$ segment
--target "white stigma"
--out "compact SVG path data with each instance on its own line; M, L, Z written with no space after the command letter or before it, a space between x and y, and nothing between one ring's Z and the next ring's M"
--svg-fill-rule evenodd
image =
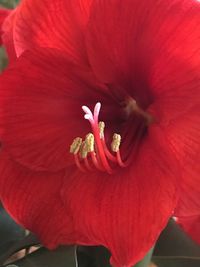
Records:
M83 105L85 106L82 106L82 109L85 113L84 117L85 119L91 121L89 122L94 123L96 120L96 122L98 121L98 117L100 112L101 107L101 103L99 102L95 105L94 109L94 113L93 115L91 111L87 106Z
M84 117L85 119L91 121L89 122L94 122L94 118L92 113L90 109L86 106L84 106L86 105L82 106L82 109L85 113Z
M98 119L101 107L101 103L99 102L95 105L94 110L94 120L97 121Z

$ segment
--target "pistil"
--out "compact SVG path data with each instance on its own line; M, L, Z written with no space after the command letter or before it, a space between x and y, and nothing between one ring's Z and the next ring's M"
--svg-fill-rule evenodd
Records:
M105 129L105 123L102 121L99 122L99 115L101 107L101 103L97 103L94 108L93 112L86 106L81 106L85 114L84 118L89 121L91 126L92 132L87 134L84 141L79 137L75 138L70 148L70 152L74 155L75 162L77 166L80 170L84 172L89 171L93 171L96 169L100 171L105 172L112 174L117 165L118 166L123 168L129 165L131 161L130 157L124 161L121 156L120 148L121 142L121 135L117 133L113 133L113 139L111 145L111 151L107 146L104 133ZM146 122L146 126L153 121L151 115L142 110L133 99L129 99L126 106L125 111L129 115L135 112L140 115L144 118ZM142 128L144 131L144 123ZM139 135L143 134L139 131Z

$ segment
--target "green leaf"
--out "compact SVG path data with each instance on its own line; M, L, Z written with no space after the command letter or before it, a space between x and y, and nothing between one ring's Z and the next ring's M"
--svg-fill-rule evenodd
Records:
M79 267L111 267L110 262L109 264L110 256L111 256L110 253L105 247L101 246L79 246L77 252Z
M154 248L152 248L143 259L144 260L142 260L135 265L134 267L148 267L150 265L153 252Z
M180 227L174 220L170 220L170 221L167 226L162 233L159 238L154 251L154 256L173 256L196 257L200 257L200 246L193 241Z
M25 230L13 221L12 219L3 208L0 203L0 246L2 246L7 243L11 241L15 241L21 239L25 236ZM0 252L1 254L1 249Z
M6 212L0 204L0 264L2 264L13 252L14 251L10 252L10 247L14 246L12 245L19 241L25 237L25 230L15 223Z
M6 67L8 63L8 61L6 53L4 48L2 47L0 47L0 75L1 73Z
M38 244L38 240L36 238L33 234L29 234L28 236L25 236L25 229L24 229L14 222L11 218L6 212L3 208L4 207L0 206L0 256L0 264L2 264L12 255L16 252L24 248L26 248L36 244Z
M100 246L85 247L81 246L82 247L78 247L78 255L79 267L111 267L110 262L109 264L110 256L111 256L109 251L104 247ZM150 262L151 262L152 252L153 254L153 249L151 249L144 258L144 259L135 265L135 267L148 267Z
M23 249L30 248L30 247L38 244L38 241L36 237L31 233L29 235L20 240L15 241L11 242L10 242L6 244L0 248L1 253L0 258L0 264L2 264L11 256L15 253Z
M195 243L179 226L174 220L170 220L167 226L160 236L155 248L154 255L152 261L159 267L200 267L200 246Z
M19 0L0 0L0 5L7 8L15 8L19 2Z
M56 250L52 251L46 250L48 249L42 248L38 249L37 251L30 254L24 258L19 260L12 263L12 265L16 265L18 267L78 267L77 263L76 254L76 247L74 246L68 246L66 247L61 247ZM6 266L1 266L3 267L8 266L10 265L4 265Z

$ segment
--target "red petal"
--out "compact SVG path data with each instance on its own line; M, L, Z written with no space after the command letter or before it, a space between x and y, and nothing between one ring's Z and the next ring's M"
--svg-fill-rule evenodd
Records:
M68 212L68 218L66 215L66 207L64 208L59 194L62 187L65 171L53 173L43 172L32 172L16 163L4 154L1 155L0 168L1 177L0 180L0 198L5 207L14 219L28 229L36 233L42 242L51 249L56 247L59 244L68 244L73 240L72 229L72 222L70 219L70 215Z
M69 1L61 0L54 1L44 0L24 0L17 15L14 36L15 46L18 56L25 50L36 46L56 48L61 50L66 53L70 59L77 62L82 61L87 61L85 49L83 43L84 38L83 36L83 32L88 19L90 7L92 0L67 0Z
M178 120L178 117L182 117L184 113L188 112L196 105L200 105L200 82L199 78L200 64L200 45L199 41L200 35L199 29L200 17L200 3L197 1L182 1L177 0L173 1L167 1L168 3L165 10L160 10L151 23L152 34L153 38L148 53L155 55L151 63L149 79L149 83L153 93L155 101L158 103L160 112L157 113L157 119L162 121L163 124L167 124L174 120ZM155 25L161 25L157 28Z
M84 120L83 113L81 106L85 104L93 108L96 103L104 99L104 92L100 85L95 79L88 69L82 69L69 63L63 54L53 49L42 49L31 53L27 52L6 72L1 77L1 82L0 100L1 104L0 117L0 123L4 131L3 139L4 143L4 149L8 149L18 162L37 170L43 170L47 169L56 170L61 169L75 161L69 152L69 147L75 137L79 136L84 137L90 130L88 122ZM110 105L110 99L106 100Z
M0 197L5 206L13 217L27 228L36 233L46 246L53 248L59 244L67 244L71 243L93 245L105 245L112 253L114 266L131 266L145 255L155 242L160 232L164 227L174 208L176 201L176 179L179 175L177 170L176 163L161 130L155 126L150 129L148 137L142 146L137 157L129 169L122 169L112 176L100 173L83 174L79 172L68 169L65 176L65 171L53 173L45 172L34 172L21 166L2 153L0 164Z
M103 0L94 2L91 11L91 17L88 25L86 39L89 59L93 69L98 77L103 81L110 83L120 83L124 88L141 101L151 95L154 99L162 96L167 102L171 95L170 103L179 100L177 109L183 108L182 101L182 97L187 98L191 90L190 98L195 101L196 93L199 92L200 83L199 79L200 63L200 33L199 29L200 21L200 2L191 0L186 1L178 0L157 1L155 0L138 0L134 1L130 0L120 1L122 0L111 1Z
M200 214L200 175L199 177L200 169L199 163L200 159L200 104L195 108L191 109L189 112L183 113L181 117L176 120L172 121L165 130L167 134L170 143L179 162L182 173L182 180L180 183L180 198L176 209L175 216L194 216Z
M181 217L177 218L177 223L184 229L186 233L190 235L191 238L195 241L200 244L200 214L199 216L183 217Z
M136 13L136 2L142 2L140 1L134 1L128 0L122 1L118 0L114 1L109 1L104 0L100 1L94 1L91 10L91 16L88 25L86 35L86 39L88 55L93 68L98 77L105 82L111 82L116 81L117 75L120 74L121 78L125 75L129 74L130 65L133 64L132 57L133 50L135 49L135 43L131 41L134 40L135 26L138 23Z
M118 170L112 175L100 173L82 174L76 173L65 180L62 195L65 205L71 207L73 217L77 232L81 234L77 240L79 244L103 245L109 249L112 253L112 261L115 266L133 266L137 261L141 259L154 244L159 234L166 224L173 211L176 201L176 178L180 177L177 170L176 161L168 147L168 142L163 138L163 133L158 127L152 127L147 138L141 147L138 156L129 168Z
M0 45L2 45L2 37L1 39L2 35L2 28L1 30L2 26L2 25L6 17L9 15L10 11L11 10L5 9L0 8Z

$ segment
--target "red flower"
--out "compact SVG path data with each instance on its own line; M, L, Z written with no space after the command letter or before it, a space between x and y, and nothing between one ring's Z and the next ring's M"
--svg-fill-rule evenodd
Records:
M2 26L2 25L5 19L9 14L10 12L10 10L2 8L0 8L0 45L2 45L2 37L1 39L2 35L2 28L1 30Z
M75 244L103 245L111 251L113 266L131 266L145 255L155 242L160 232L164 228L176 205L177 196L176 187L182 176L186 179L188 173L197 178L193 165L199 161L200 93L200 81L199 77L200 59L199 3L192 0L185 1L135 0L68 1L60 0L54 1L24 0L16 16L13 32L15 49L19 58L1 77L0 106L0 119L2 129L3 151L1 155L0 196L5 206L13 217L20 223L37 234L47 247L54 248L60 244ZM67 151L75 137L84 138L90 131L83 145L79 146L80 138L71 147L71 154ZM106 123L105 134L99 130L98 119ZM96 112L92 115L89 110L85 105ZM109 147L113 140L112 151Z

